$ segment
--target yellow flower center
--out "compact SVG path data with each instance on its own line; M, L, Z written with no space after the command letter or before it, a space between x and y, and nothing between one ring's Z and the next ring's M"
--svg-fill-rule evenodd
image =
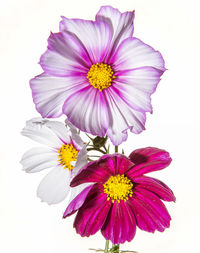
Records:
M58 159L59 157L58 161L60 165L64 166L65 169L68 168L68 170L73 170L74 168L74 166L70 163L75 161L77 160L78 150L76 150L72 144L63 144L61 148L59 148L57 152L58 152Z
M87 77L91 85L95 88L98 88L100 92L101 91L106 88L107 88L112 85L112 80L115 78L114 73L110 65L102 63L97 63L92 65L87 75Z
M104 186L104 193L108 194L107 195L107 198L108 202L111 198L113 204L115 200L116 200L119 204L120 200L124 200L126 202L127 199L128 201L128 197L132 197L133 193L132 188L133 188L133 184L132 181L125 176L123 175L125 174L121 175L118 174L117 176L111 176L103 186Z

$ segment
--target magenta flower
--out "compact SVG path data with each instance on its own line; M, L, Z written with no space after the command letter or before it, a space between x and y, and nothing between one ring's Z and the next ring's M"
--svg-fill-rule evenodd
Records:
M30 83L34 102L37 110L43 117L51 118L55 118L65 114L70 122L81 130L101 137L105 135L109 136L114 145L118 145L127 139L127 130L137 134L145 129L146 112L152 112L151 100L150 96L155 91L161 76L165 70L164 61L160 53L138 39L132 36L134 28L133 26L134 12L129 12L121 13L116 9L109 6L103 6L97 14L95 21L62 18L60 25L60 33L51 33L48 42L48 49L41 57L40 64L44 71L42 74L32 79Z
M160 199L167 201L175 201L175 197L173 193L165 184L158 180L150 177L144 176L144 174L154 171L163 169L170 164L171 160L168 152L155 148L150 147L136 150L128 158L120 154L106 155L102 157L97 161L91 162L85 166L82 170L71 182L72 187L85 183L93 182L94 184L87 187L69 204L63 216L64 218L72 214L78 210L74 223L75 230L82 236L89 236L95 234L99 229L107 240L111 240L113 244L118 244L133 240L136 230L136 226L148 232L154 232L155 230L162 231L170 225L170 216L165 206Z

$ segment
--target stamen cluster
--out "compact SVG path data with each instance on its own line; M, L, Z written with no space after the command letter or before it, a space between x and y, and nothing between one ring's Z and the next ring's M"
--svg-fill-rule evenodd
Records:
M102 63L97 63L92 65L87 75L87 77L91 85L95 88L98 88L100 92L101 91L106 88L107 88L112 85L112 80L115 78L114 73L110 65Z
M77 160L78 150L76 150L72 144L63 144L61 148L59 148L57 152L59 153L58 155L59 161L58 159L59 164L64 166L65 169L68 168L68 170L73 170L74 168L74 166L70 163Z
M113 204L115 200L119 203L120 203L120 200L124 200L126 202L130 196L131 198L133 194L132 187L133 189L133 185L132 181L125 176L123 175L125 174L121 175L118 174L117 176L111 176L103 186L104 186L104 193L108 194L107 195L107 198L108 202L111 198Z

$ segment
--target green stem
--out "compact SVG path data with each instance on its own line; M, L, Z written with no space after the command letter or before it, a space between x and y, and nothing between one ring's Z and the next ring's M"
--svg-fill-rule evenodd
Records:
M104 253L108 253L109 251L109 240L106 240L105 248Z
M115 153L118 153L118 146L115 146Z
M87 151L93 151L91 150L102 152L100 153L106 154L106 152L100 149L90 148L88 148Z
M120 250L120 244L113 244L112 247L111 252L114 253L119 253L120 252L119 248Z

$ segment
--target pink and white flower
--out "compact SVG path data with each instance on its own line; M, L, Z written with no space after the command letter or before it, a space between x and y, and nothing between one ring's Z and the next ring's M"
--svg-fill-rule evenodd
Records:
M37 195L41 200L46 202L49 204L55 204L63 201L70 192L71 196L71 201L85 186L75 189L69 187L71 181L78 172L87 162L87 152L86 147L74 127L68 122L66 122L66 127L63 123L56 121L51 121L39 118L35 118L26 122L26 125L22 131L22 135L26 136L44 145L43 147L36 147L29 150L22 156L21 163L24 170L29 173L38 172L45 169L52 168L52 169L43 179L39 185L37 191Z
M48 49L41 57L40 64L45 72L30 81L33 98L37 110L43 117L50 118L56 118L64 114L72 124L81 130L99 136L108 135L114 145L118 145L127 139L127 129L136 134L141 133L145 128L146 112L152 113L151 94L155 91L161 76L165 70L164 61L162 55L157 51L137 38L132 37L134 28L133 24L134 12L128 12L122 13L110 6L102 6L96 16L95 21L91 21L78 19L69 19L62 17L59 33L51 33L48 42Z

